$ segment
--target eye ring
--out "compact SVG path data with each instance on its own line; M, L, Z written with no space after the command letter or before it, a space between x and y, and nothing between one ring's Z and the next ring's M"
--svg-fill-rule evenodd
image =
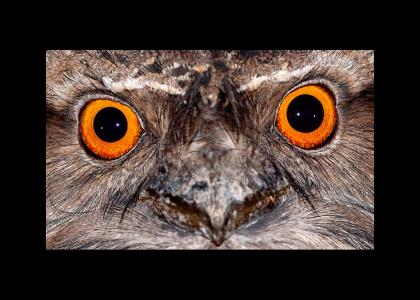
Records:
M337 113L334 98L331 92L321 85L314 84L304 86L294 90L286 96L279 106L277 113L276 125L281 134L287 138L293 145L306 150L313 149L322 145L334 131L337 121Z
M110 160L118 158L129 152L136 144L143 130L138 117L136 113L128 106L116 101L105 99L95 99L86 104L82 112L80 119L80 127L79 129L82 140L88 149L99 158Z

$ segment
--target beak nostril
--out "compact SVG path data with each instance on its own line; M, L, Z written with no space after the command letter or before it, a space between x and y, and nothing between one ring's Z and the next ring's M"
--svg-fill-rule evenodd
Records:
M205 181L199 181L195 183L194 183L191 188L193 190L198 190L203 191L207 190L208 187L208 183Z

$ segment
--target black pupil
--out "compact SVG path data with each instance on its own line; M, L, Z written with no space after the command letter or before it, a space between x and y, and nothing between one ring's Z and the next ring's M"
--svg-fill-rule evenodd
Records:
M289 123L293 129L304 133L311 132L317 129L321 124L323 120L324 114L323 107L319 100L314 97L310 95L300 95L293 100L289 105L287 112L287 116Z
M119 109L112 107L108 107L99 111L95 117L94 122L94 130L97 136L102 140L106 142L114 142L120 140L126 134L127 128L127 120L125 116Z

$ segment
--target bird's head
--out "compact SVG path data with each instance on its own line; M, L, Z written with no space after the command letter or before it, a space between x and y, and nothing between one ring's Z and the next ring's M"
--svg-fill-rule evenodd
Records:
M373 248L373 51L368 51L47 51L47 248L283 248Z

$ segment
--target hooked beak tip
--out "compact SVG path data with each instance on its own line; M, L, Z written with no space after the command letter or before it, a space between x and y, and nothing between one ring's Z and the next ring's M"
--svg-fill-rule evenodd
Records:
M214 245L218 247L222 245L225 239L225 235L224 232L218 231L214 232L212 232L211 237L211 241L212 241Z

